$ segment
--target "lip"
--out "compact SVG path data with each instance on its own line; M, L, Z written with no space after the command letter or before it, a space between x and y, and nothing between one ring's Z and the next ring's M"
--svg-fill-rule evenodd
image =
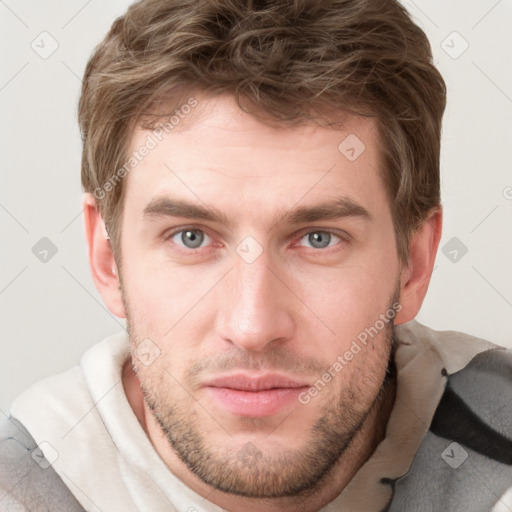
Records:
M228 388L243 391L261 391L270 390L276 388L281 388L290 389L308 386L307 382L297 380L287 376L279 374L252 375L250 374L239 373L236 374L220 377L207 382L205 385L209 387Z
M217 378L203 385L215 402L223 409L236 416L257 417L265 417L273 415L297 401L300 393L309 387L306 382L297 380L287 376L278 374L253 375L245 374L236 374Z

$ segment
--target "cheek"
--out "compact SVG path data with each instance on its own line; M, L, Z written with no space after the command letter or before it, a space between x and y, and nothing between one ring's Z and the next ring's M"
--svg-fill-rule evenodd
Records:
M338 268L318 269L300 274L296 288L300 290L299 295L304 303L310 310L308 318L312 317L311 310L315 314L327 336L325 341L332 343L333 335L337 340L335 344L336 350L343 350L348 343L363 330L374 325L381 315L386 313L398 288L398 272L376 259L368 264L362 263L355 265L349 265Z
M167 261L161 261L157 258L150 259L134 252L123 264L123 276L124 294L127 300L130 319L140 332L142 328L149 331L159 339L172 337L173 331L197 327L197 318L204 318L208 305L208 292L217 281L219 270L214 268L187 266L178 266Z

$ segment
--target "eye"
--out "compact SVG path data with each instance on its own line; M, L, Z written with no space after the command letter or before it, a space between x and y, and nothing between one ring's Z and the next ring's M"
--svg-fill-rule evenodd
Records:
M170 235L169 239L178 245L184 247L188 249L196 249L200 247L204 241L211 241L209 236L201 230L197 229L181 229L183 230L177 231Z
M331 246L337 243L343 239L333 233L325 231L314 231L309 233L308 233L302 237L300 245L304 245L303 244L304 239L308 244L312 244L309 247L316 249L323 249Z

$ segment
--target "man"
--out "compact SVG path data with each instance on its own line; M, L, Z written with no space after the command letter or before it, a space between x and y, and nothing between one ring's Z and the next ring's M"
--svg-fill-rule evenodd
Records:
M434 331L414 321L426 294L441 234L439 162L441 120L445 105L445 85L433 63L427 38L395 0L272 1L142 0L120 17L88 63L78 112L83 136L82 176L86 233L93 279L109 311L126 320L129 329L90 348L79 366L37 384L16 399L1 434L0 502L2 510L201 511L263 512L328 511L511 510L506 491L512 485L511 352L463 333Z

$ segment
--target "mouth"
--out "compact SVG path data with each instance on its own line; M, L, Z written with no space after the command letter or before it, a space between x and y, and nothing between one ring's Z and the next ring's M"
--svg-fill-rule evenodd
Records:
M217 378L203 385L217 406L233 415L248 417L265 417L274 415L298 402L298 395L310 386L305 382L297 380L284 375L274 374L258 375L238 374Z

